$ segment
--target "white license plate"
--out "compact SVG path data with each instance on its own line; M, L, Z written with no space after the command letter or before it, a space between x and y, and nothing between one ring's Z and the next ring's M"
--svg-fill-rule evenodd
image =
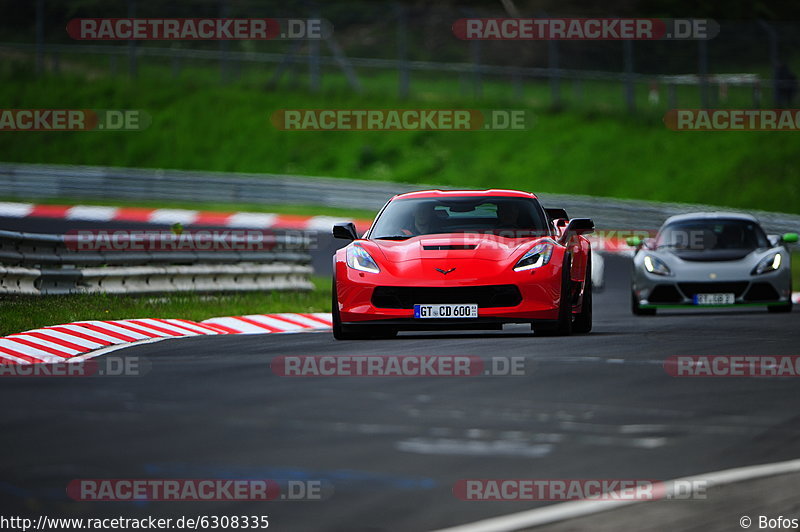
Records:
M414 318L478 318L478 304L414 304Z
M697 305L733 305L735 301L735 297L733 293L718 293L716 294L696 294L694 297L694 303Z

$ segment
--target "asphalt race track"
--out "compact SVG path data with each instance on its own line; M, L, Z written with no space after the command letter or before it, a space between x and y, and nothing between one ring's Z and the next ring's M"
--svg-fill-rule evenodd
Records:
M661 313L655 317L634 317L629 312L628 259L613 256L606 261L606 290L595 294L595 326L592 334L560 338L534 337L523 327L484 333L405 333L393 340L335 342L329 333L202 337L164 341L116 352L148 359L151 371L139 377L5 379L0 386L4 430L0 435L0 447L7 458L0 479L0 504L4 513L74 517L123 516L269 515L271 530L396 531L428 530L536 507L547 503L460 501L450 490L459 479L485 478L667 479L733 467L797 458L800 447L800 381L789 378L676 378L668 375L661 364L670 355L800 355L800 313L768 314L765 309ZM325 481L335 492L326 500L222 503L172 502L73 502L65 496L65 485L76 478L264 478ZM276 356L327 354L520 356L525 358L525 376L437 378L293 378L274 375L269 364ZM8 230L33 230L2 224Z

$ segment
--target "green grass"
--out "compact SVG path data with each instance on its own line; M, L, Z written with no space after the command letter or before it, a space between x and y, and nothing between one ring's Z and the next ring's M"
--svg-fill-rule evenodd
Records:
M363 96L353 95L337 77L328 76L321 94L309 94L303 85L266 89L264 81L270 72L246 72L238 83L219 85L214 68L186 72L176 79L159 74L155 67L144 67L137 81L99 76L89 80L75 72L36 80L22 72L0 84L0 98L5 108L133 108L146 110L153 118L152 126L142 132L0 132L0 160L39 163L87 164L198 170L303 174L465 187L504 187L555 193L573 193L664 201L691 202L800 213L800 168L794 163L800 146L800 135L787 132L673 132L662 124L663 105L631 117L609 102L620 100L620 86L584 86L584 92L596 106L569 106L558 112L550 110L546 83L526 83L521 99L515 99L508 83L485 83L482 98L473 98L470 91L459 90L459 82L433 76L416 80L411 100L397 101L388 76L379 76ZM299 132L277 131L268 120L273 111L284 108L393 108L525 108L536 115L535 126L528 131ZM373 90L383 82L388 89L383 92Z
M83 294L41 297L31 296L0 296L0 308L3 316L0 322L0 336L47 326L85 320L108 320L138 318L179 318L197 321L214 317L284 312L330 312L331 287L329 278L315 277L313 281L315 286L314 291L298 292L262 292L209 295L193 294L176 294L121 297L117 295L101 294Z

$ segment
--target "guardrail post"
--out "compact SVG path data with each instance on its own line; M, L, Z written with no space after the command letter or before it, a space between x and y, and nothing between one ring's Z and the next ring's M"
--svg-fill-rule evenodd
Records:
M219 42L220 60L219 64L220 78L221 83L225 84L228 80L229 62L228 54L230 45L229 41L225 39L221 39ZM230 14L229 11L229 5L228 0L219 0L219 17L223 19L228 18Z
M624 66L625 73L624 80L624 95L628 112L633 114L636 110L635 97L635 90L633 78L633 44L631 40L623 40Z
M698 40L698 59L699 81L701 108L709 108L709 95L708 72L708 45L706 40Z
M308 42L309 50L308 55L309 77L309 88L311 92L319 92L321 83L320 54L320 39L310 39ZM314 8L311 13L311 19L321 19L318 9Z
M137 60L136 41L132 40L128 40L128 61L129 75L131 79L135 79L137 76ZM136 18L136 0L128 0L128 18Z
M398 70L398 97L405 100L409 95L409 72L407 62L407 36L408 30L406 8L400 3L395 6L397 22L396 36L397 48Z
M36 71L37 75L41 75L44 71L45 64L44 49L44 34L45 0L36 0L36 7L35 37L36 41Z

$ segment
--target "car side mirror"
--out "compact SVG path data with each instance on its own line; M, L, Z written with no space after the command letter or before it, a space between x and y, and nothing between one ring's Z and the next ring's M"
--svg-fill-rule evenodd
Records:
M643 241L638 237L632 236L634 237L627 237L626 240L626 244L631 247L638 248L643 245Z
M564 219L568 219L569 217L565 210L560 208L545 208L546 214L550 220L555 220L563 218Z
M782 235L781 240L784 243L797 243L798 241L798 233L786 233Z
M358 236L355 227L354 223L351 222L335 223L333 229L333 234L334 238L350 240L351 241L358 239Z
M588 218L575 218L570 220L563 232L561 238L562 243L566 241L572 233L579 235L587 234L594 231L594 224L592 220Z

